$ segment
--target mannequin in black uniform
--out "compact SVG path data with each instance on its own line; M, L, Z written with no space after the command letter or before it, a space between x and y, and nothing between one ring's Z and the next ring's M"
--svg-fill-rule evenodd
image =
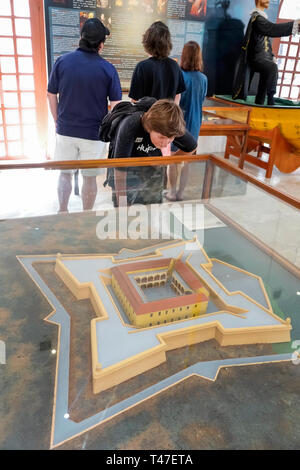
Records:
M277 24L268 21L265 11L269 6L270 0L255 0L256 8L252 13L248 26L245 37L242 50L242 56L239 65L239 69L235 80L233 96L235 98L246 99L248 90L245 84L246 68L250 67L252 77L255 72L261 73L255 103L263 105L267 94L267 105L274 105L274 97L276 90L278 75L278 71L271 44L270 37L281 37L299 34L300 20Z

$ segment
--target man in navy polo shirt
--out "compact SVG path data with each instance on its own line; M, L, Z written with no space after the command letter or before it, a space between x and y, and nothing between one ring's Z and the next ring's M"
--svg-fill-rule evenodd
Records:
M50 109L56 125L56 133L55 160L61 160L94 159L105 158L105 144L99 140L99 128L103 118L108 112L108 99L112 108L121 100L122 94L118 74L114 66L100 56L106 37L110 32L99 19L93 18L86 21L82 28L79 47L76 51L63 55L57 59L52 69L48 85L48 98ZM97 169L87 169L82 171L83 180L82 191L83 210L88 210L93 208L97 193L96 175L100 173ZM60 173L58 188L59 212L68 211L68 204L72 188L72 170L65 170Z

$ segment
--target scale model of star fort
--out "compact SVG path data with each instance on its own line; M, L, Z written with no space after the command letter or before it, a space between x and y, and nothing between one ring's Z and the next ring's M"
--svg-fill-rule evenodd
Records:
M56 260L56 272L77 299L90 299L96 314L91 324L93 393L98 393L138 375L166 361L166 352L171 350L215 338L221 346L263 343L290 342L291 323L289 318L285 320L275 315L263 283L260 277L216 259L210 259L195 236L194 240L178 241L136 251L122 249L119 254L70 256L58 254Z

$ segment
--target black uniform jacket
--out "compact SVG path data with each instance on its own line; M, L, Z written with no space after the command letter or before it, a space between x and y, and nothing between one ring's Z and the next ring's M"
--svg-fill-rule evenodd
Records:
M251 16L247 28L237 66L232 95L233 99L239 99L246 100L248 91L248 86L247 73L249 76L249 64L269 60L273 60L274 55L273 55L270 37L280 37L292 35L293 26L294 22L290 22L275 24L269 21L263 16L257 12L254 12Z

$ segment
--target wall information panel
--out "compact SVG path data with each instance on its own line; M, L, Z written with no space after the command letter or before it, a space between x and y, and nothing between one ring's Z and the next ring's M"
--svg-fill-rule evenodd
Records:
M202 47L209 53L206 74L222 75L221 88L214 84L214 92L225 93L224 84L224 65L228 70L228 82L231 86L232 82L233 64L239 52L244 30L248 22L250 12L255 6L254 0L227 0L223 1L209 0L45 0L45 12L47 39L48 65L49 73L54 62L62 54L75 50L78 46L81 27L88 18L98 17L109 28L111 35L107 38L102 56L115 65L118 71L123 89L128 89L134 67L141 60L147 57L142 45L142 36L146 29L156 20L161 20L167 24L171 32L173 48L170 56L179 61L183 46L187 41L194 40ZM271 0L268 12L269 17L272 21L276 20L278 8L278 0ZM228 50L229 58L225 55Z
M122 86L125 89L129 87L132 73L136 63L147 57L142 45L142 36L146 29L156 20L164 21L170 28L173 43L172 56L179 60L184 43L190 40L196 40L202 47L204 31L204 19L206 12L207 0L201 1L201 4L193 16L190 12L193 4L188 1L162 0L45 0L48 60L49 72L53 64L58 57L77 48L81 27L88 18L97 17L107 26L112 34L107 38L102 56L115 65L119 73Z

